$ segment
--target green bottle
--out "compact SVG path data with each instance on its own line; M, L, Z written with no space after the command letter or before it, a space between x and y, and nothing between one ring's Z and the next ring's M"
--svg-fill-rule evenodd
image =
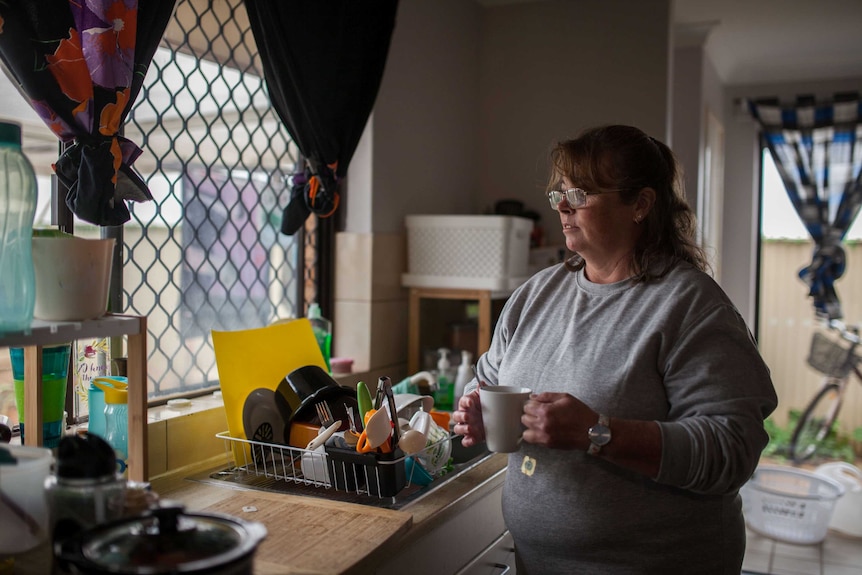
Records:
M321 310L318 303L310 303L307 318L309 319L312 329L325 362L327 372L331 373L331 368L330 364L331 354L332 322L321 315Z

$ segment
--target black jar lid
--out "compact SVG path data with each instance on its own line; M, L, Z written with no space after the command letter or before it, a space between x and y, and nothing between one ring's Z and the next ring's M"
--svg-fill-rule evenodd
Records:
M86 433L66 436L60 440L57 450L57 459L56 472L58 479L98 479L106 477L114 477L117 471L116 456L112 447L102 438L97 435Z

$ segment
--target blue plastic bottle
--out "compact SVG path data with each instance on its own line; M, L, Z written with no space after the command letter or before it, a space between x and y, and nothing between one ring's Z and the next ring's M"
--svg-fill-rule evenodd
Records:
M35 275L32 254L32 238L37 196L37 185L33 168L21 149L21 126L14 123L0 122L0 271L0 333L29 330L33 319L35 300Z

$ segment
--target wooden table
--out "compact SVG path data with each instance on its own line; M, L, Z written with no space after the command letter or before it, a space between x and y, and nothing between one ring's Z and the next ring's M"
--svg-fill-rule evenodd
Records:
M463 300L479 301L477 354L481 355L489 349L493 329L492 306L492 300L499 299L504 299L511 295L512 291L495 291L484 289L468 289L446 288L411 287L409 297L408 356L408 369L410 373L416 373L421 370L421 299Z

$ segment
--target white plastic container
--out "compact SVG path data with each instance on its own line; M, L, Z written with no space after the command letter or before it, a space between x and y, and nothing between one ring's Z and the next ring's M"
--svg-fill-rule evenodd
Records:
M759 466L752 477L740 491L743 501L743 511L746 523L754 531L775 540L789 543L807 545L819 543L824 539L838 499L844 494L844 488L837 481L814 473L795 468L775 466Z
M36 281L35 307L34 318L51 321L79 321L101 317L106 313L115 239L90 239L78 238L34 237L32 247Z
M512 291L528 278L529 240L533 225L532 220L513 216L479 215L410 215L405 218L407 233L408 263L408 273L402 275L402 285L409 287L484 289L495 291Z
M815 469L815 473L829 478L841 483L845 490L845 494L837 503L831 520L829 524L829 528L854 537L862 537L862 470L855 466L845 462L832 462L820 466Z
M3 497L0 501L0 531L3 535L0 539L0 555L18 553L29 550L48 539L49 519L49 510L44 486L50 472L52 460L51 449L11 445L2 445L18 460L15 464L0 464L0 487ZM16 507L15 511L8 507L9 501Z

